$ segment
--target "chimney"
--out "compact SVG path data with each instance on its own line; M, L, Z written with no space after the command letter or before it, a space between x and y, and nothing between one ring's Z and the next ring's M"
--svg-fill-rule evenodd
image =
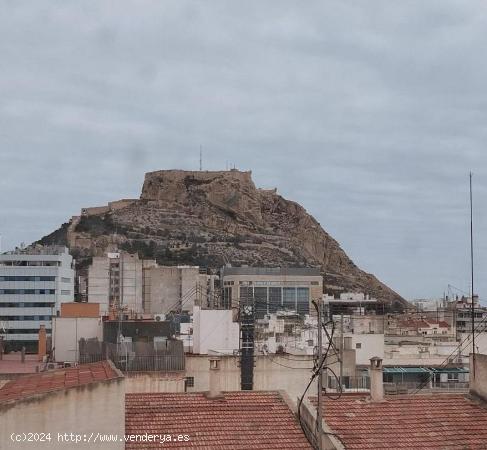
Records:
M40 325L39 333L38 346L38 357L39 361L43 361L44 358L47 352L47 337L46 332L45 325Z
M206 396L210 399L218 399L223 398L220 388L220 368L221 358L214 356L210 356L209 361L210 365L209 376L209 391Z
M382 359L378 357L374 357L370 359L370 394L372 402L384 402L383 374Z

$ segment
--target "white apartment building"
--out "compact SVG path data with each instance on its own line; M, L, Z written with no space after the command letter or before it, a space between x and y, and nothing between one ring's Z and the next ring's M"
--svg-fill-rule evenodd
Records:
M74 290L74 277L73 260L66 247L53 246L8 252L0 255L0 335L3 339L4 345L8 350L18 350L25 346L28 351L37 351L38 333L40 326L44 325L49 337L52 327L52 317L56 315L62 302L73 302Z

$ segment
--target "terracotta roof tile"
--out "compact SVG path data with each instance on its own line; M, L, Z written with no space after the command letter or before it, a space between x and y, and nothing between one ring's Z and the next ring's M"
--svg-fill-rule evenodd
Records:
M344 395L338 400L324 399L324 420L339 437L347 449L429 449L433 450L468 449L487 449L487 410L463 395L453 394L436 394L434 395L409 395L389 397L383 403L371 403L365 396L351 395ZM316 405L316 399L310 400Z
M223 399L213 400L207 399L203 393L172 393L126 394L126 434L150 434L189 435L189 442L171 442L171 448L230 449L312 449L303 433L297 420L278 392L269 392L254 391L250 392L226 392ZM169 443L126 443L126 450L157 448L167 448Z
M74 367L61 369L22 376L5 384L0 390L0 403L7 401L23 399L30 396L84 385L100 381L115 379L119 377L118 373L114 370L108 361L103 361L95 363L87 364Z

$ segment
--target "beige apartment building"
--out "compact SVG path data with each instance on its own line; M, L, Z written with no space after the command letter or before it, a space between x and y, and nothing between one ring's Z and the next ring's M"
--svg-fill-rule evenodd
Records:
M151 260L140 260L137 254L119 253L107 253L107 256L94 257L92 264L88 270L88 302L100 303L100 313L103 315L109 314L110 307L117 307L120 305L126 310L139 314L143 314L143 268L146 266L156 265L155 261Z
M314 308L311 304L312 300L321 300L323 293L323 279L319 269L311 268L271 268L249 267L223 267L221 274L223 292L222 307L227 308L234 308L238 306L241 300L248 299L255 301L256 318L261 318L265 315L280 310L296 311L300 315L314 313Z
M213 278L200 270L199 266L153 266L144 269L144 290L143 299L145 312L154 315L168 312L176 309L180 311L192 312L194 305L205 307L208 306L207 301L213 290L214 283L211 282Z
M215 295L215 275L207 275L206 270L202 270L197 266L158 266L155 260L145 260L139 259L138 254L118 253L109 253L101 257L94 257L92 264L88 270L88 302L93 303L100 303L100 315L108 315L111 309L117 309L120 305L126 314L135 315L147 315L156 316L165 314L171 311L185 311L192 312L193 306L197 305L204 308L213 306Z

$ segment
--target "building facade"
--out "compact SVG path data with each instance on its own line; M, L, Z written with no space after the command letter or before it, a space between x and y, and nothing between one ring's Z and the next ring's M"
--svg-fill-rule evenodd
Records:
M143 314L143 267L148 266L155 265L155 261L151 260L140 260L137 254L119 253L108 253L106 256L94 257L92 264L89 268L88 273L88 302L100 303L100 314L107 315L112 307L117 309L121 306L124 310L136 313Z
M154 266L144 269L144 311L148 314L156 315L161 314L166 314L172 311L185 312L191 313L195 305L206 307L210 293L212 278L201 272L199 266Z
M323 279L318 269L308 268L269 268L247 267L224 267L222 271L222 282L223 290L222 307L228 309L237 307L241 301L246 301L250 299L255 302L256 318L262 318L267 314L275 313L279 310L297 311L301 316L315 311L310 301L322 299Z
M159 266L155 260L139 259L138 254L118 253L109 253L105 256L94 257L91 265L88 270L88 289L87 293L88 301L100 304L100 315L107 315L122 308L124 314L131 316L149 315L154 317L172 312L187 312L191 314L194 304L204 308L212 307L218 291L215 287L216 279L215 275L209 275L198 266Z
M57 315L61 302L72 302L74 293L74 277L73 260L66 247L59 247L45 247L6 253L0 255L0 336L3 337L4 345L8 350L20 350L23 346L29 351L37 351L38 334L40 326L44 325L49 337L52 329L52 317Z

